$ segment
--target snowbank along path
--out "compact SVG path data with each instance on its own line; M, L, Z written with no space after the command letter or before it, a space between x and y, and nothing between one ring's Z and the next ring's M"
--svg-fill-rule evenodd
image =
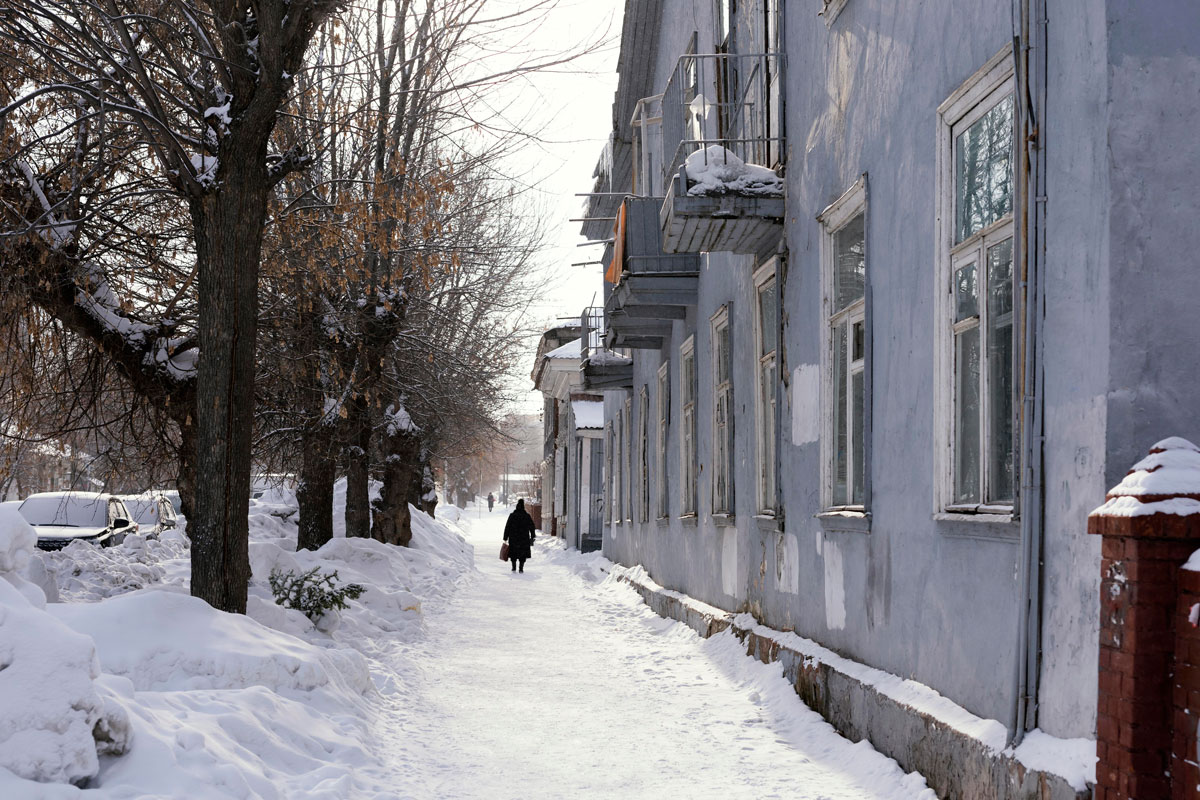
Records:
M404 776L399 795L424 798L612 797L645 798L905 798L934 799L920 774L908 774L865 742L850 743L799 701L777 666L751 660L730 633L704 640L682 624L655 616L632 589L611 577L611 564L599 556L565 551L558 542L539 537L525 574L515 574L497 557L506 513L500 506L493 514L473 508L458 522L475 548L477 572L451 597L426 608L426 637L396 648L390 665L400 683L377 719L381 741L389 742L394 772Z

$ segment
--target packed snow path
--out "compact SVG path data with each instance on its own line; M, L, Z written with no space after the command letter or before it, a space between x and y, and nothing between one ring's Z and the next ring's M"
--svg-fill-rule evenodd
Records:
M655 616L629 587L599 578L598 559L563 550L540 536L523 576L497 558L507 508L490 513L473 509L459 523L475 548L477 572L448 602L425 610L426 639L399 646L390 659L397 683L376 720L380 742L400 779L399 796L425 798L653 797L726 798L933 798L920 775L905 773L866 744L846 741L798 700L776 667L749 660L729 633L704 641L686 626Z

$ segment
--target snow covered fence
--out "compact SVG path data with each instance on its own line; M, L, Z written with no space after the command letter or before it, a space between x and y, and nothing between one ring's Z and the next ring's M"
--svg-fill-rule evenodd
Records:
M1097 718L1097 800L1122 800L1153 797L1194 798L1200 795L1200 755L1197 751L1197 716L1200 712L1200 582L1200 448L1186 440L1174 437L1159 441L1108 494L1105 503L1089 515L1088 532L1102 536L1099 676Z
M939 796L975 800L1084 800L1090 796L1088 781L1094 781L1095 743L1090 740L1059 740L1035 730L1015 751L1005 748L1006 730L998 721L979 718L925 685L847 659L810 640L758 624L750 614L731 614L659 585L640 567L614 567L614 574L641 594L648 606L662 616L679 620L706 638L729 629L744 643L747 653L765 663L779 662L798 695L846 738L869 741L876 749L897 761L905 771L920 772Z

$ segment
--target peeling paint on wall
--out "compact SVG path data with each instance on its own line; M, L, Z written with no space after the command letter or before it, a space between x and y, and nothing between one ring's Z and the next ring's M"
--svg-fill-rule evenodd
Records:
M795 369L791 390L792 430L792 443L797 446L818 442L820 429L819 407L820 395L820 369L818 364L802 364Z
M839 545L830 540L823 543L824 563L824 585L826 625L831 630L843 630L846 625L846 616L843 560Z
M731 528L724 531L722 546L722 588L725 594L735 597L740 598L738 589L737 548L737 533L736 529Z
M776 545L776 584L778 591L793 594L799 594L799 545L797 537L793 534L779 533Z

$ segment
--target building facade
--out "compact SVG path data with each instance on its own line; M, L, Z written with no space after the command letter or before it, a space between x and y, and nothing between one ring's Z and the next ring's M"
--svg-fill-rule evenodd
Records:
M581 390L603 394L603 552L620 564L640 564L663 586L806 637L868 665L924 683L981 717L1000 720L1014 736L1036 727L1061 738L1095 736L1100 546L1086 534L1086 515L1150 443L1170 435L1198 437L1199 325L1187 307L1200 293L1200 232L1187 213L1200 175L1200 7L1177 0L1146 5L1114 0L988 0L897 3L890 0L626 0L611 139L601 160L584 234L608 243L601 345L581 351Z
M573 325L552 328L543 333L538 349L533 376L535 387L542 392L544 400L543 422L544 440L541 468L541 526L544 533L564 539L568 545L584 552L600 550L603 532L600 514L603 496L603 404L601 395L581 391L581 328Z

